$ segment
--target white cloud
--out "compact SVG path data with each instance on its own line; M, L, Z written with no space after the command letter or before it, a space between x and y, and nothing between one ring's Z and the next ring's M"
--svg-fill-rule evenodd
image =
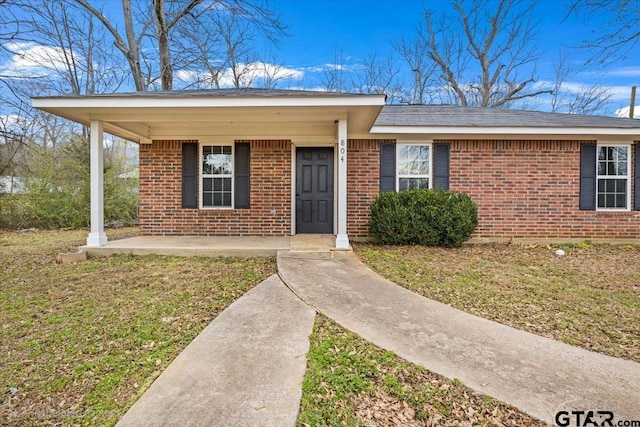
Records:
M616 117L627 118L629 118L630 106L628 106L616 110L615 113ZM636 106L634 109L634 118L636 119L640 119L640 106Z
M595 84L596 86L606 90L610 93L610 100L614 101L625 100L630 100L631 89L629 86L617 85L601 85ZM561 90L566 93L576 94L588 88L592 87L595 83L586 83L573 81L562 83ZM534 87L538 89L553 89L554 83L550 81L540 80L535 83Z
M640 69L639 65L634 67L624 67L606 72L605 74L609 76L624 77L640 77Z
M0 67L0 72L7 77L31 77L46 74L53 70L58 71L63 71L66 67L65 50L61 48L35 44L36 43L12 43L7 47L13 54L7 63Z
M179 80L186 82L193 82L198 80L198 78L201 78L206 74L195 71L189 70L179 70L174 73L174 77Z
M629 100L631 95L631 88L628 86L614 85L612 86L604 86L611 94L611 100Z

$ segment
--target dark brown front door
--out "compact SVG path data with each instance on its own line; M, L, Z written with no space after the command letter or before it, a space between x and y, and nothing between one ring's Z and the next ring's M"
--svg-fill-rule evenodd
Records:
M334 176L333 171L333 148L298 148L296 159L296 233L333 233L333 202L334 198L333 187Z

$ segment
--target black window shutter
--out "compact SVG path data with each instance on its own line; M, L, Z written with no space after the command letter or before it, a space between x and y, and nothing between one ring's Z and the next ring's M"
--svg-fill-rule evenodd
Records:
M580 164L580 187L579 210L596 210L596 155L597 147L595 143L581 143Z
M198 206L197 188L198 168L198 143L182 143L182 208L197 208Z
M634 210L640 210L640 143L636 143L634 146L635 153L634 182L634 189L635 193L634 200Z
M449 190L450 157L450 143L437 143L433 145L434 152L433 159L434 183L433 187L438 189Z
M396 146L392 143L382 143L380 150L380 192L396 191Z
M234 200L234 208L250 208L250 143L235 143L235 177Z

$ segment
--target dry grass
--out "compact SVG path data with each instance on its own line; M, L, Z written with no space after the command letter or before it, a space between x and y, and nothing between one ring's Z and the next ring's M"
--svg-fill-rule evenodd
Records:
M471 390L456 380L450 380L401 359L390 352L383 350L345 330L324 316L319 315L316 319L310 345L308 366L303 385L303 395L298 426L473 426L541 426L546 425L510 406Z
M113 425L172 360L212 319L233 301L275 271L274 259L228 259L118 256L92 259L84 263L60 265L55 263L56 253L73 250L84 242L86 231L48 231L31 233L0 232L0 425ZM109 231L109 239L136 234L135 228Z
M392 281L425 296L488 319L600 353L640 362L640 246L592 245L588 244L553 246L524 246L504 244L484 245L468 245L454 249L415 247L398 247L364 244L357 245L358 254L373 270ZM555 251L560 246L567 254L562 257L555 256Z

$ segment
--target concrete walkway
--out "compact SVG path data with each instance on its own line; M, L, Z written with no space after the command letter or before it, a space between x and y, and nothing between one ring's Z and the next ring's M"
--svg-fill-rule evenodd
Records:
M297 295L321 312L362 337L404 358L450 378L457 378L469 387L513 405L541 420L553 423L556 412L562 410L613 411L616 420L640 420L640 364L610 357L580 349L480 318L417 295L378 276L361 263L352 252L319 253L282 253L278 254L278 269L280 277Z
M312 330L315 312L287 289L277 276L273 276L255 287L220 314L170 365L117 424L118 427L133 426L239 426L295 426L301 395L301 387L306 367L306 356L309 346L308 337Z

